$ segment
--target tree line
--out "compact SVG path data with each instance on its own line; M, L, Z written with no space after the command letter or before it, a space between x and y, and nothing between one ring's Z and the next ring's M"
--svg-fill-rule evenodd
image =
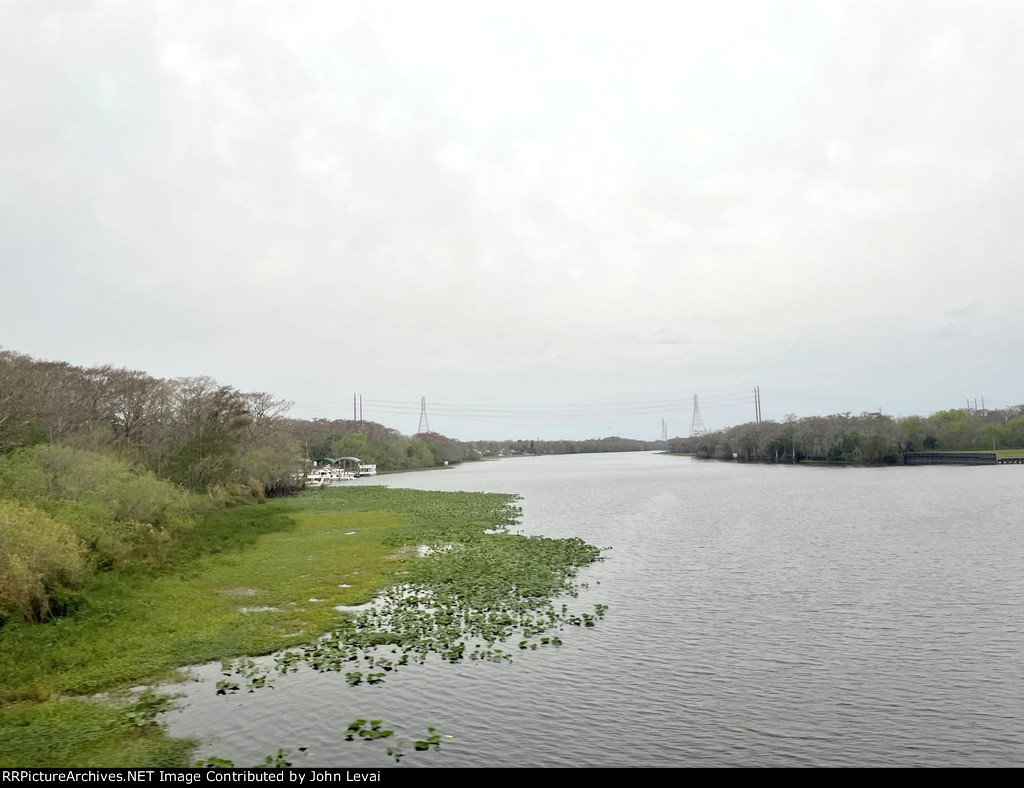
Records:
M206 377L157 378L141 371L110 366L86 367L39 359L0 348L0 626L11 617L36 622L68 611L81 602L81 588L97 573L129 565L162 566L175 551L202 537L195 529L200 518L216 509L302 489L309 464L322 457L356 456L384 471L427 467L507 455L639 450L652 444L616 438L587 441L515 441L463 442L433 432L411 436L370 421L287 418L290 403L265 392L244 392Z
M328 457L355 456L383 471L405 470L500 456L625 451L662 448L665 444L614 437L581 441L506 440L502 441L460 441L434 432L408 436L373 421L287 418L291 403L264 392L243 392L207 377L157 378L141 371L109 366L84 368L64 362L43 361L8 350L0 350L0 452L20 447L59 443L115 453L193 492L208 492L211 488L252 489L257 495L286 493L302 486L301 478L310 461Z
M539 455L642 451L657 449L663 449L667 446L664 441L646 441L615 436L610 436L605 438L581 440L524 440L484 441L466 444L475 450L493 456Z
M763 421L759 424L751 422L693 437L677 437L669 441L669 451L693 454L700 458L752 461L795 462L807 460L855 463L901 463L908 453L936 451L976 451L1024 448L1024 404L1005 408L980 411L961 409L941 410L926 417L916 416L897 418L880 413L866 412L856 415L845 413L799 418L789 413L782 422Z
M205 377L156 378L144 372L109 366L86 368L63 362L44 361L4 349L0 353L0 451L43 444L65 444L118 455L192 491L204 492L215 486L247 485L264 492L290 488L293 473L301 467L297 446L281 427L281 417L291 404L262 392L245 393Z

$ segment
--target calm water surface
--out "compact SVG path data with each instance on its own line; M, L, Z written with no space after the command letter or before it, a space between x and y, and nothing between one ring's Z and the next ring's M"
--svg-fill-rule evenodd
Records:
M231 697L215 696L216 665L197 668L182 709L165 716L173 734L204 738L201 755L216 754L247 766L280 747L309 746L312 754L296 766L392 766L381 743L344 742L341 732L355 717L382 718L409 742L431 726L457 737L437 752L407 754L407 766L774 766L1024 766L1024 522L1024 468L1009 465L969 468L860 468L745 466L644 453L520 458L355 482L438 490L514 492L522 495L524 533L577 537L609 549L606 560L582 571L580 579L591 584L578 601L610 605L608 615L593 629L568 628L561 649L517 653L513 664L416 664L389 675L385 685L349 687L342 676L305 671L276 680L274 688Z

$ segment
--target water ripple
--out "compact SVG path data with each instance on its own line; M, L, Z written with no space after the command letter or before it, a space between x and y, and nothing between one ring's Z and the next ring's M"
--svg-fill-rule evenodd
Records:
M613 550L580 578L591 583L579 602L609 604L608 616L593 630L569 630L560 649L517 654L513 664L412 665L375 687L349 687L341 676L304 670L279 680L275 689L226 698L213 695L216 665L196 669L200 682L184 685L186 704L166 717L175 734L205 737L204 751L248 764L281 747L310 746L309 766L387 766L383 745L344 741L340 731L355 717L382 717L409 741L431 726L457 737L440 751L406 756L408 766L1024 766L1024 589L1019 564L1024 552L1024 484L1007 484L1000 468L925 468L835 469L723 465L654 454L549 457L469 465L445 473L411 474L376 481L424 488L517 492L524 495L524 531L552 536L578 536Z

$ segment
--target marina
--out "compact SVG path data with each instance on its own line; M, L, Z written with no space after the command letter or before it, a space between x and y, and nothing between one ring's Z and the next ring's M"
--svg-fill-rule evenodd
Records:
M356 478L373 476L377 475L377 464L364 463L359 457L342 457L340 458L319 458L312 469L307 474L305 478L305 487L312 488L338 485Z

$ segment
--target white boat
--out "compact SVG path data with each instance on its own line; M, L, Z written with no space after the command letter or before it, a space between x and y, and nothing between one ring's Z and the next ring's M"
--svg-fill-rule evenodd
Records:
M359 457L342 457L338 458L323 458L320 460L321 466L327 465L344 473L348 479L366 476L373 476L377 475L377 468L376 464L364 463Z
M306 477L306 487L311 488L336 485L348 480L355 478L355 474L344 469L331 466L321 466L312 470Z
M353 457L332 458L326 457L317 461L317 465L305 476L306 487L310 488L314 487L333 486L358 477L377 475L377 464L363 463L359 458Z

